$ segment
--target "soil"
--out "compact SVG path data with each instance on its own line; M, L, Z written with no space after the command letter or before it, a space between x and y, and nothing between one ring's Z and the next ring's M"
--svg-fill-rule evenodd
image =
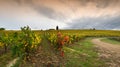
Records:
M49 41L44 37L43 38L42 43L40 45L38 49L35 54L31 54L34 56L31 56L31 58L30 62L25 63L27 64L24 63L19 66L22 67L65 67L65 61L63 56L62 58L56 50L55 52L55 50Z
M103 60L104 60L104 61L107 66L108 67L120 67L120 45L118 44L119 45L113 44L102 42L100 39L102 38L94 38L96 39L92 39L92 41L95 45L95 46L99 52L98 54L100 59Z
M14 60L10 61L10 63L5 66L7 67L12 67L16 62L19 58L15 58Z

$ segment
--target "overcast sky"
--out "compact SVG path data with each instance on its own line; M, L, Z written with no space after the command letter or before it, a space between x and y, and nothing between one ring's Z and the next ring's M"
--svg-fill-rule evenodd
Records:
M102 29L120 29L120 0L0 0L0 27L3 27L7 29L21 29L19 28L28 25L33 29L45 29L54 28L58 25L61 29L87 29L91 28Z

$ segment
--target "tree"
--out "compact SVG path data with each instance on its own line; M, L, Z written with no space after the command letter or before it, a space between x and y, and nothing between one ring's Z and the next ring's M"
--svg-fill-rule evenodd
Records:
M5 28L0 28L0 32L2 30L5 30Z
M56 26L56 30L59 30L59 28L60 27Z
M96 30L94 27L93 30Z

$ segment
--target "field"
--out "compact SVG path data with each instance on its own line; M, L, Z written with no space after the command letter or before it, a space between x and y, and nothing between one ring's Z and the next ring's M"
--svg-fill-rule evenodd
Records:
M119 67L120 62L119 57L119 48L117 49L114 48L119 47L120 41L120 31L110 30L32 30L27 26L28 27L24 27L19 31L11 31L7 30L3 31L0 31L0 67L111 67ZM108 47L107 47L103 45L108 45ZM115 45L113 44L117 44L117 46ZM109 47L109 45L111 46L113 47Z

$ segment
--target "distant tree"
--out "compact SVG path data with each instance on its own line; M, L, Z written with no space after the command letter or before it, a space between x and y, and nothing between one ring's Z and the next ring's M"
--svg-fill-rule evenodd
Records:
M96 30L94 27L93 30Z
M48 29L51 30L56 30L54 29Z
M56 26L56 30L59 30L59 28L60 27Z
M0 28L0 32L2 30L5 30L5 28Z

